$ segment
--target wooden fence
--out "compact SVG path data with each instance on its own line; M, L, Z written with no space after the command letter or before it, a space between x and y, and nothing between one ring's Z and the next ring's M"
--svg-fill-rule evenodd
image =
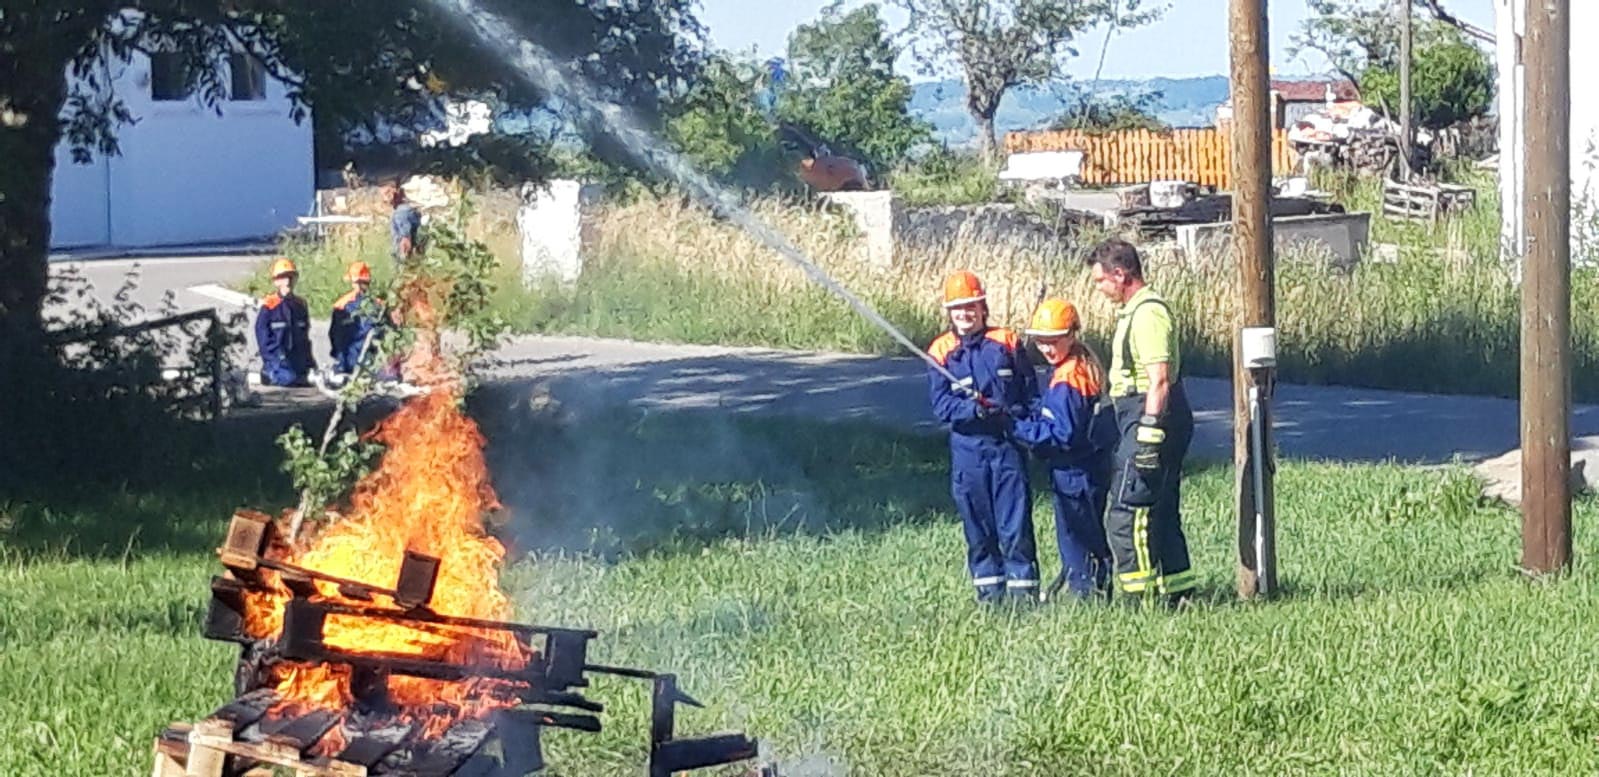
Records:
M1077 150L1084 151L1081 180L1088 185L1136 184L1157 180L1182 180L1225 189L1231 187L1231 135L1214 128L1166 131L1128 130L1097 134L1074 131L1035 131L1006 133L1004 145L1007 153ZM1296 160L1287 142L1285 130L1275 130L1273 136L1273 175L1289 175L1294 169Z

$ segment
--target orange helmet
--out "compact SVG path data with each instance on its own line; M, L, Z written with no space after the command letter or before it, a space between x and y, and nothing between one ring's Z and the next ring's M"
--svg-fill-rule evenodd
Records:
M298 275L297 267L292 260L280 257L273 262L270 269L270 274L273 279L286 275Z
M944 296L943 307L947 309L975 302L986 301L986 292L981 280L974 274L968 271L963 270L953 273L947 277L944 283Z
M1039 337L1056 337L1069 334L1080 326L1079 313L1070 302L1057 298L1050 298L1043 301L1034 312L1030 323L1026 331L1027 335Z
M363 281L370 282L372 278L371 270L365 262L357 261L350 264L347 270L346 276L346 280L351 281Z

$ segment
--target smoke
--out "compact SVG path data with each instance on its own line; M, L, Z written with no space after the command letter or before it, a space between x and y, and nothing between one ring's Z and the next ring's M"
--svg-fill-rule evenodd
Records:
M575 377L544 384L506 384L484 387L473 397L473 412L488 440L486 453L499 497L506 509L499 531L520 551L563 551L605 557L668 549L693 549L727 538L758 538L799 531L820 531L833 524L831 510L805 470L804 453L783 437L784 426L743 422L716 411L647 412L596 392L592 383Z
M453 12L484 45L497 53L505 62L519 67L522 75L543 91L556 95L580 111L589 127L602 127L641 165L672 180L697 201L726 218L801 269L814 282L825 287L927 364L956 381L953 375L867 303L831 277L807 257L788 238L743 206L733 192L717 185L696 170L684 158L645 131L618 106L600 97L586 81L569 73L547 50L519 36L501 19L478 8L469 0L432 0L442 8Z

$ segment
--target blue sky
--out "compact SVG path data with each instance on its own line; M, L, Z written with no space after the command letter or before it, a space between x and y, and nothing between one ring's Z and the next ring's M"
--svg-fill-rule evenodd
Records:
M1166 0L1169 9L1161 20L1146 27L1119 33L1110 40L1102 74L1107 78L1145 78L1226 74L1228 66L1227 0ZM781 54L790 31L797 25L814 19L830 0L703 0L701 17L717 47L741 52L754 47L761 55ZM1325 72L1326 60L1308 53L1290 61L1288 57L1289 37L1307 15L1305 0L1268 0L1273 67L1279 76ZM1068 66L1071 76L1079 78L1092 77L1106 38L1103 29L1086 34L1078 43L1079 57ZM1493 0L1448 0L1443 6L1466 20L1492 30L1494 21ZM887 14L892 27L903 24L903 16ZM852 6L864 0L850 0Z

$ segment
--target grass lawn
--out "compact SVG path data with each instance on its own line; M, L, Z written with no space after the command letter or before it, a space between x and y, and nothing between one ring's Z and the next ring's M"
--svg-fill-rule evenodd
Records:
M1197 611L1179 614L1061 605L1020 612L979 610L970 601L940 440L855 426L677 416L609 417L564 424L482 408L497 483L517 528L519 560L503 576L522 620L601 629L593 660L673 670L708 709L679 715L685 733L738 727L760 737L789 774L1567 774L1599 771L1599 629L1586 551L1571 579L1532 585L1516 575L1517 515L1476 503L1474 483L1460 471L1285 462L1278 480L1285 599L1258 607L1233 604L1229 469L1201 467L1185 491L1189 536L1208 596ZM117 490L0 498L0 774L110 775L148 770L149 740L164 723L203 715L228 697L232 649L197 636L215 544L233 506L279 507L291 498L276 478L189 474L152 493ZM647 736L645 685L600 677L589 692L609 705L603 735L556 732L545 737L554 775L639 774ZM1046 575L1056 570L1044 499L1038 502ZM1590 537L1595 509L1579 504L1577 538Z

